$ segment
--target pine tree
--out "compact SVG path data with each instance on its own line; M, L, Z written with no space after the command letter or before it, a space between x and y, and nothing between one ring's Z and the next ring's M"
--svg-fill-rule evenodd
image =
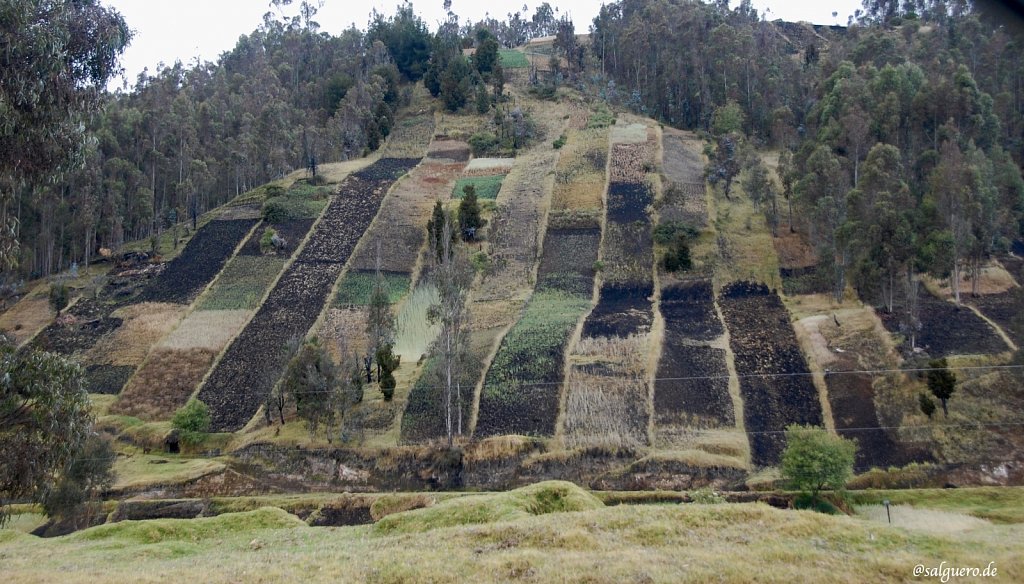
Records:
M468 184L463 189L463 196L459 206L458 217L460 233L464 241L469 241L475 239L476 231L483 226L483 221L480 216L480 210L474 185Z
M935 397L939 399L942 405L945 417L948 417L948 411L947 402L955 391L956 379L955 375L948 369L948 364L945 358L929 361L929 370L927 374L927 380L928 388Z

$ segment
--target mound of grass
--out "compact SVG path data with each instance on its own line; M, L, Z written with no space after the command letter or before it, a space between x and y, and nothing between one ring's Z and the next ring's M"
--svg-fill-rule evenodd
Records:
M594 510L605 506L598 498L572 483L561 481L547 481L507 492L465 497L448 501L428 507L386 516L374 525L374 530L381 534L404 533L419 533L435 529L460 525L493 523L552 513Z
M225 514L214 517L185 520L168 519L135 521L127 521L102 525L75 533L67 537L67 541L120 540L132 544L155 544L163 542L195 542L223 537L242 532L270 529L287 529L307 526L302 520L278 508L265 507L254 511Z
M452 194L452 198L461 199L464 193L464 189L467 185L471 185L475 188L478 199L491 200L495 200L499 192L505 175L490 175L492 176L472 177L462 178L457 181Z
M236 257L226 266L215 284L199 305L198 310L216 310L255 309L268 286L284 267L286 259L268 256L241 256Z
M499 59L503 68L508 69L525 68L529 68L529 61L524 53L511 49L501 49L499 52Z
M117 478L115 489L131 489L157 485L171 485L185 482L223 470L226 465L216 460L201 458L197 459L181 458L171 455L164 456L160 455L135 454L127 457L118 457L114 465L114 471Z
M376 277L375 272L369 271L350 271L345 275L340 284L334 302L334 306L362 306L369 305L373 291ZM409 273L399 273L383 272L387 289L388 301L393 304L399 301L409 290L411 281Z
M872 490L851 492L851 501L857 505L877 505L888 499L894 505L912 505L917 508L923 508L964 513L979 518L1002 524L1011 524L1024 523L1024 487L977 487L979 488Z

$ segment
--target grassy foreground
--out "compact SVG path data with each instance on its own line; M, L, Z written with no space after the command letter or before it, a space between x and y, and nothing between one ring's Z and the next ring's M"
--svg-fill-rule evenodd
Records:
M783 511L759 504L604 506L596 498L569 483L551 482L503 493L444 500L431 507L389 515L373 526L337 528L312 527L276 507L193 520L154 520L104 525L60 538L41 540L14 530L0 530L0 553L6 581L204 581L488 582L518 580L549 582L778 582L811 581L845 582L912 581L917 564L985 568L991 561L998 571L996 581L1024 581L1024 525L988 525L952 534L936 535L917 530L906 530L859 518L829 516L803 511Z

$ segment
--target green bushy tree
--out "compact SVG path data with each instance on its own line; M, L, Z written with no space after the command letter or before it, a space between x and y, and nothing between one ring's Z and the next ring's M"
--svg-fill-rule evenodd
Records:
M782 454L781 469L782 475L795 488L809 495L816 502L819 494L824 489L839 490L844 488L847 480L852 477L856 446L855 442L830 433L823 428L809 426L791 425L786 428L785 435L787 444Z
M211 416L208 408L205 403L198 399L191 399L188 403L180 408L174 415L172 419L172 427L178 430L181 442L188 446L196 446L205 440L211 426Z

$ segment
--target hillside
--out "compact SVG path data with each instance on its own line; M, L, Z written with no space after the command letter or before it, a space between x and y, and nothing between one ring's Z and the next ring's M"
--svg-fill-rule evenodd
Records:
M446 113L421 89L402 111L382 150L368 158L322 167L316 183L298 173L245 194L201 217L198 230L179 243L162 239L154 256L134 252L117 259L104 277L92 270L71 283L77 299L55 320L37 290L0 316L19 344L62 353L83 363L101 428L125 440L125 467L149 459L134 448L164 450L171 416L193 396L211 407L214 435L190 452L222 462L174 482L153 478L169 494L195 491L219 494L305 489L420 489L463 485L504 489L546 478L565 478L599 489L745 488L771 480L782 448L782 431L791 422L821 425L858 440L858 472L922 463L907 475L895 472L894 484L1020 484L1020 437L1008 429L1020 410L1011 369L1000 369L1016 348L1008 322L1020 310L1019 257L1011 253L988 261L969 309L955 306L941 280L927 280L920 292L924 318L916 341L931 357L946 357L958 368L959 386L948 418L926 419L916 405L922 382L912 371L923 359L902 349L899 321L847 295L840 301L821 293L813 277L818 258L801 230L780 230L774 238L768 214L749 189L746 169L728 196L705 182L708 153L704 139L604 105L563 87L551 100L536 97L524 70L510 67L510 98L533 119L535 139L512 158L471 157L468 142L488 116ZM366 325L377 266L385 274L400 360L394 400L385 400L374 381L340 421L340 437L309 431L290 405L276 419L269 400L290 359L286 342L317 335L339 363L370 346ZM464 184L480 189L486 223L472 249L489 261L468 286L467 352L460 376L459 457L450 463L436 447L445 436L443 383L427 308L438 298L426 227L435 200L455 210ZM692 269L670 273L662 260L687 225ZM776 183L777 150L757 153ZM226 473L247 478L219 493L214 483ZM286 243L274 251L262 244L272 229ZM127 496L147 484L121 482L115 492ZM295 474L306 465L335 471ZM993 391L1008 407L992 408Z
M870 506L854 517L834 517L806 511L783 511L761 504L603 505L597 498L567 483L545 483L497 495L468 495L416 510L388 514L374 526L333 528L312 527L287 512L272 507L187 521L171 520L131 521L92 528L63 538L42 540L13 531L0 532L6 577L13 582L47 580L59 573L64 581L178 581L192 578L210 582L280 580L394 582L501 582L513 580L587 582L681 582L908 581L917 565L996 569L994 581L1019 581L1023 576L1021 523L997 524L958 511L895 506L893 527ZM744 561L734 561L740 549Z

